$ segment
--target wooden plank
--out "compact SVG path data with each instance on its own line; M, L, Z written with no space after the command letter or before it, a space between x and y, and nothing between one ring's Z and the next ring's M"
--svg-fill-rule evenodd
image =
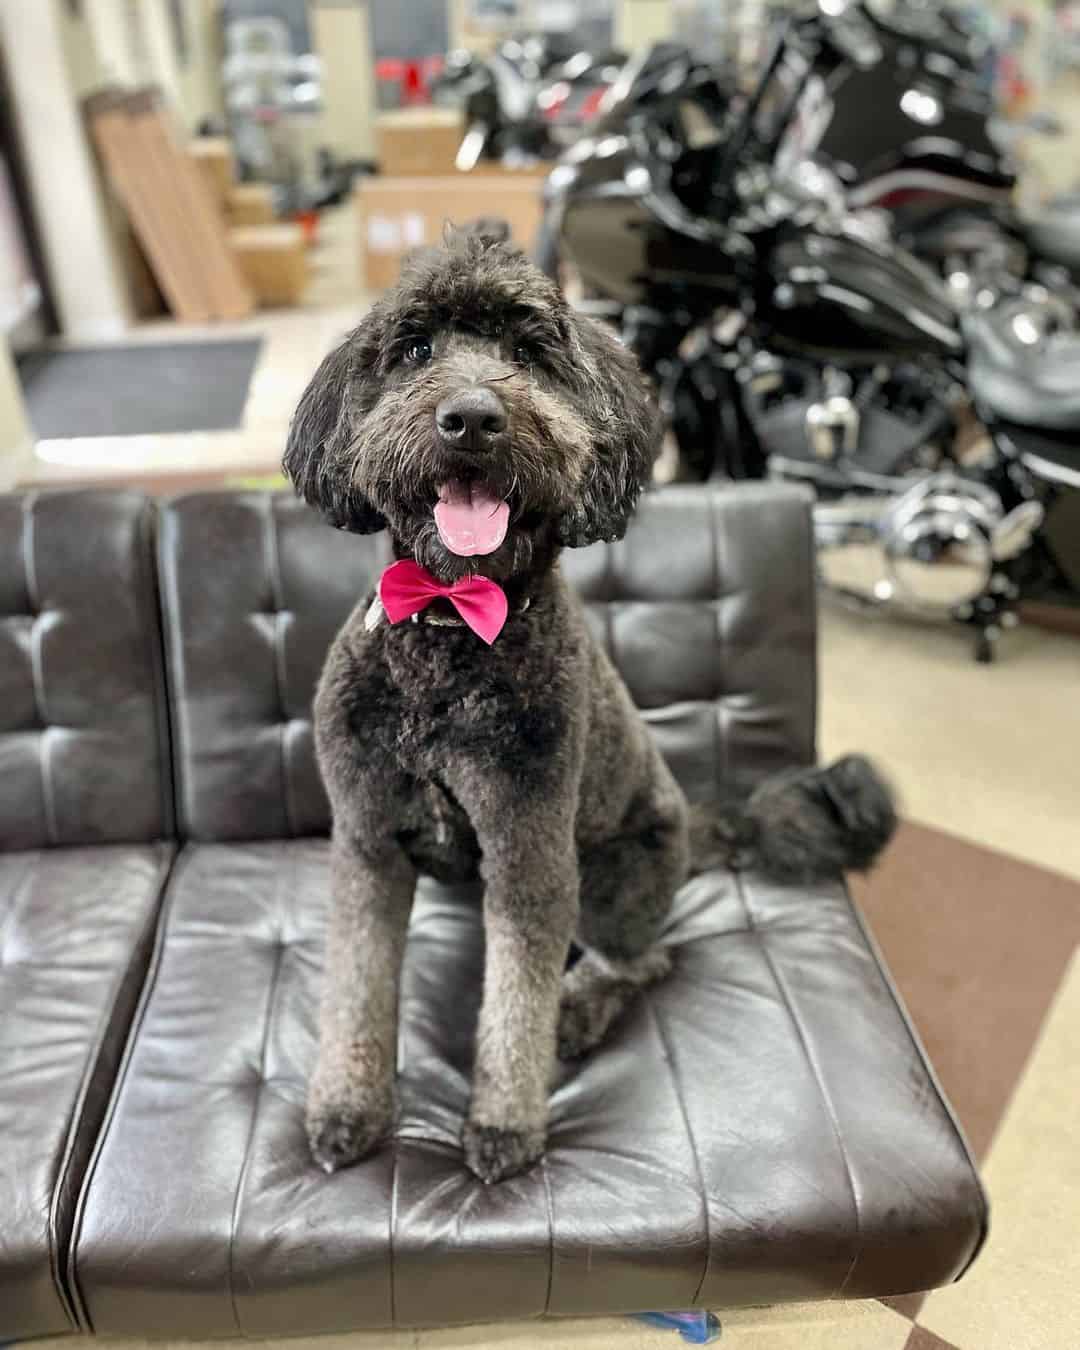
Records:
M174 236L187 240L198 258L203 279L210 296L211 310L216 317L230 319L248 317L255 308L254 297L229 249L226 226L197 167L178 142L157 92L150 90L130 95L127 106L145 149L173 185L167 201L173 213L172 230Z
M85 106L92 139L99 154L108 180L125 209L168 305L175 317L186 322L206 322L211 316L211 308L195 268L189 265L189 253L175 249L160 198L145 165L125 107L125 96L114 91L105 91L89 98Z
M174 266L185 280L192 294L196 294L208 320L217 317L215 297L207 279L197 247L189 231L185 230L178 219L183 203L181 187L167 165L161 161L132 111L132 94L124 94L123 110L142 188L150 200Z

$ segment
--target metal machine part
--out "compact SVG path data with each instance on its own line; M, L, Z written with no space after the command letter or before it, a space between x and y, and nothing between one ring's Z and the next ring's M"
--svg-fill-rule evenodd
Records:
M909 480L899 480L892 495L880 493L815 505L814 516L820 576L829 590L870 608L898 607L921 615L974 623L983 660L1000 628L1016 622L1010 607L1016 593L1007 565L1027 549L1044 516L1041 504L1029 500L1006 512L997 493L985 485L942 470L911 485Z

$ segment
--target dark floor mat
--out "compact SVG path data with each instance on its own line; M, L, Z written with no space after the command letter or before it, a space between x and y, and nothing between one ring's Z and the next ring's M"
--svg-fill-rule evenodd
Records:
M240 340L154 344L34 352L19 360L19 373L32 425L39 438L127 435L219 430L240 427L253 369L261 347L262 338Z

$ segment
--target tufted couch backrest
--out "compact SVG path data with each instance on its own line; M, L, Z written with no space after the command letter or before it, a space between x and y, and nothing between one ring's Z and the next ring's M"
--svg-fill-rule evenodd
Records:
M139 494L60 491L0 496L0 850L152 840L173 833L171 794L160 632L153 571L153 507Z
M564 553L563 569L584 598L593 632L601 639L682 786L694 801L731 788L745 790L778 768L813 761L816 751L816 598L809 499L800 488L748 482L738 486L669 488L644 497L623 541Z
M584 597L593 630L606 646L684 787L693 798L709 795L718 784L744 787L782 765L813 760L815 706L815 613L809 505L799 490L756 484L733 488L672 488L645 498L623 542L564 553L562 567ZM254 493L196 493L165 506L160 531L160 559L180 832L196 839L275 838L323 832L330 815L314 759L310 706L323 657L336 631L388 560L385 536L354 537L328 528L291 496Z

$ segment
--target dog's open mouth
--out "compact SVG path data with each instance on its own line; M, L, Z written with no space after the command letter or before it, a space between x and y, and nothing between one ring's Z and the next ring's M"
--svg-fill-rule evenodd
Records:
M434 519L442 544L453 554L465 557L491 554L503 543L508 529L510 512L508 502L499 498L483 483L453 479L439 487L439 499L434 508Z

